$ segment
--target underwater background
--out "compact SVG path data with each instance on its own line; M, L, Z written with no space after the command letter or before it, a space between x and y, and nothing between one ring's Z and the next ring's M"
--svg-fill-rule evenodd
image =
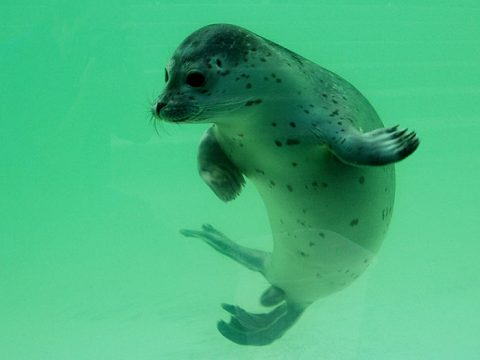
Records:
M42 1L2 0L0 7L0 360L167 359L480 359L480 227L479 223L480 181L480 3L476 1L353 1L260 0L232 1ZM221 22L237 24L280 44L342 76L357 87L375 107L386 126L400 125L416 130L422 142L415 154L397 165L397 197L391 226L375 264L349 288L314 303L282 339L267 347L243 347L228 341L217 332L216 321L228 318L219 303L235 303L251 311L260 311L259 296L267 287L266 281L196 240L183 237L178 230L210 223L244 245L268 251L271 246L270 231L264 205L250 182L239 198L228 204L222 203L198 177L196 165L197 144L207 125L158 124L158 136L150 120L150 105L163 88L165 65L180 42L198 27Z

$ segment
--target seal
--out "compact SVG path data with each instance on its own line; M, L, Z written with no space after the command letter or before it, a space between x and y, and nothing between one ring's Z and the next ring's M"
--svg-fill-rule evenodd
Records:
M395 190L394 163L404 159L416 150L420 142L415 133L395 126L385 128L371 105L357 89L341 77L281 46L238 26L223 24L213 24L197 30L183 41L175 52L165 71L166 86L151 110L158 120L179 123L213 123L201 140L198 155L198 168L201 177L222 201L231 201L239 195L247 178L258 189L267 210L273 238L273 251L265 252L240 246L209 224L198 230L181 230L182 235L201 239L218 251L250 269L263 275L271 285L260 297L261 304L274 310L260 314L253 314L237 306L226 304L221 305L231 315L230 322L220 321L217 327L225 337L236 343L246 345L266 345L281 337L313 301L347 287L365 271L380 248L391 219Z

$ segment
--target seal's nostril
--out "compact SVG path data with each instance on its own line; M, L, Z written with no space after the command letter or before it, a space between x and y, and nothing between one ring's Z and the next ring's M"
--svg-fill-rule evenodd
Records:
M166 103L164 102L159 102L156 104L155 111L158 117L160 114L160 112L162 108L166 106Z

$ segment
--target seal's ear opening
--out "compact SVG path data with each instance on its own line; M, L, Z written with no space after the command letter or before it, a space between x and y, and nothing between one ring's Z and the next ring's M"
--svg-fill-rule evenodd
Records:
M206 80L204 75L201 72L197 71L193 71L187 75L186 82L189 86L194 87L200 87L204 85Z

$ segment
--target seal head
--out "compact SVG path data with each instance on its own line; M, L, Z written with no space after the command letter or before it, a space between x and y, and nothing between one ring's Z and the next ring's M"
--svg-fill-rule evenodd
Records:
M254 97L253 91L245 92L253 87L251 83L245 84L243 80L250 78L255 78L255 74L259 73L262 64L267 62L267 58L273 56L268 44L257 35L237 26L225 24L216 24L207 26L196 31L184 40L176 50L165 70L165 89L153 106L152 111L153 115L159 119L169 122L193 122L197 123L209 121L213 122L227 112L230 116L233 111L240 109L249 101L253 103L259 100Z

